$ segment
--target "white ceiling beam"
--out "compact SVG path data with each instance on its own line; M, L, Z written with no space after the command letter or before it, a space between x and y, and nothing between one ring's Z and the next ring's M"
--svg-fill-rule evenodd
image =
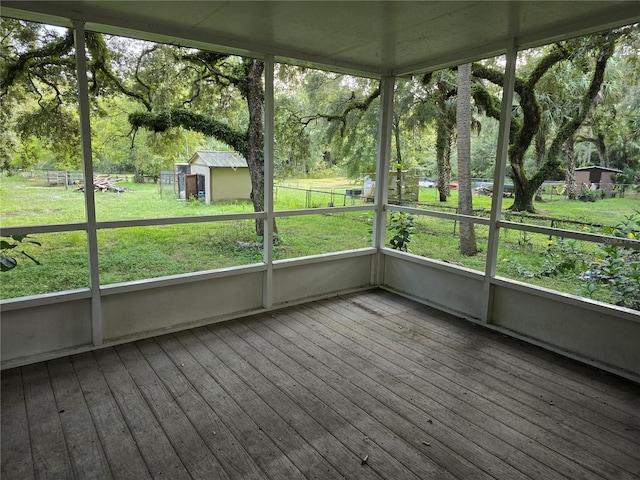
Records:
M379 1L337 2L301 2L264 1L260 2L140 2L3 0L2 15L70 27L72 21L83 21L89 30L263 59L271 55L279 62L377 78L388 75L402 76L434 70L503 53L511 39L515 38L518 48L527 48L640 21L640 1L491 1L483 2L465 1L445 2L441 1L383 2Z

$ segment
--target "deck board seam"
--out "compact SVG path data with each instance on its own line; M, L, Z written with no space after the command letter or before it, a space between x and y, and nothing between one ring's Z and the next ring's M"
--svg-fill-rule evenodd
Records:
M165 446L169 446L173 452L174 463L168 466L179 469L172 474L178 476L178 471L182 474L191 477L186 466L183 462L170 439L168 438L166 430L161 419L157 418L144 395L124 364L117 352L112 346L105 349L94 353L97 364L103 373L109 372L109 365L104 363L109 361L118 363L111 368L119 368L124 377L119 377L118 380L124 379L131 389L129 393L133 394L134 398L143 401L140 405L143 407L145 419L151 420L152 418L158 424L156 428L162 432L163 436L154 438L156 446L160 440L166 441ZM124 408L124 396L127 392L115 389L115 380L114 375L117 375L116 370L109 375L105 375L105 380L123 416L123 420L127 424L130 431L143 459L153 477L157 466L147 457L152 451L141 447L141 440L145 440L132 423L132 412L128 409Z
M109 454L110 446L107 442L107 438L108 432L104 430L97 415L96 408L90 398L88 398L88 394L94 391L87 385L81 376L80 371L82 367L79 364L87 360L91 362L99 373L100 378L97 382L101 383L108 393L108 401L102 400L102 404L110 403L117 411L120 422L128 434L119 437L121 443L126 438L130 439L133 444L138 457L144 468L148 478L151 478L151 471L146 461L134 439L134 434L126 420L122 411L104 375L98 365L97 360L92 352L89 352L71 357L71 365L76 376L83 396L88 404L89 414L102 446L108 466L112 473L116 467L114 463L115 459ZM133 470L133 466L129 464L129 469ZM112 423L117 419L110 418Z
M301 410L311 423L315 424L320 430L324 430L327 434L327 438L333 439L331 443L341 445L346 448L347 447L336 435L322 423L308 410L302 404L298 405L298 401L289 394L275 381L262 372L260 367L253 365L252 358L253 355L261 355L256 349L254 354L248 356L249 360L247 360L252 369L256 370L263 379L266 382L279 392L281 396L288 398L291 403L296 405ZM223 342L240 358L246 357L234 348L235 344L225 337L220 335L220 330L226 331L229 327L216 325L214 334ZM333 463L337 460L332 460L326 457L322 452L318 452L331 463L340 471L340 465ZM357 452L352 451L354 464L358 457ZM324 402L318 401L327 407L328 410L332 407ZM306 389L308 395L314 395ZM232 340L240 341L239 337ZM281 376L286 376L282 372ZM295 430L297 428L292 425ZM272 406L279 413L279 411Z
M198 368L202 370L209 380L219 387L220 390L223 394L228 396L228 405L235 410L240 411L244 413L255 430L262 432L261 427L256 423L254 419L248 415L242 405L238 404L210 373L206 367L194 356L192 352L186 349L179 338L184 336L184 332L180 334L173 334L164 338L161 347L170 359L176 364L176 352L169 353L167 343L174 343L185 352ZM229 420L223 420L223 423L236 439L238 442L242 442L241 436L242 432L234 422ZM210 403L215 400L204 392L206 381L202 381L193 385L213 410L213 405ZM281 455L285 456L287 454L282 450L267 436L271 442L272 447L278 450ZM265 470L265 467L260 467L267 477L276 479ZM195 341L199 341L193 334ZM192 384L194 379L191 379Z
M136 344L145 358L175 402L192 425L211 453L221 463L221 467L225 470L229 478L234 478L238 468L226 467L222 461L226 458L222 454L218 454L213 450L209 440L203 434L199 425L195 424L195 420L185 409L187 406L178 398L173 390L168 384L169 382L165 375L157 371L160 367L156 364L151 362L148 355L144 351L140 349L140 345L154 345L159 351L164 353L159 342L162 341L162 337L159 338L136 342ZM196 396L200 403L206 405L207 412L215 419L225 431L225 435L232 437L234 441L233 445L237 444L237 448L243 452L243 458L251 458L249 454L234 433L229 430L222 420L210 406L207 401L192 383L190 377L182 372L179 365L172 359L165 354L166 358L175 371L180 372L183 378L183 381L189 384L192 391L192 396ZM263 477L261 478L267 478L257 465L253 464L257 470ZM214 430L214 437L222 432Z

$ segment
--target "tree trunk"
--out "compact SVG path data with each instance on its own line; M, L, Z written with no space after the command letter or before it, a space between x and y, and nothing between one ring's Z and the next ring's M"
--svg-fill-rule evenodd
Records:
M590 85L578 105L575 105L574 112L565 112L563 123L559 128L546 153L544 163L530 179L524 170L524 155L541 126L541 108L536 99L534 90L537 83L551 67L561 61L570 59L576 47L567 48L561 44L556 44L535 66L527 78L516 77L515 90L519 97L521 116L513 116L510 133L509 162L511 166L515 190L514 204L509 209L517 211L525 211L534 212L533 199L537 190L549 176L558 172L561 166L560 151L569 136L573 135L582 124L590 110L602 83L607 62L614 50L617 35L608 33L586 37L590 43L589 48L597 50L595 67ZM499 86L504 86L504 74L475 62L473 72L475 76L486 79ZM492 97L479 90L474 95L477 102L481 100L488 114L495 118L499 118L498 111L499 100L495 102L489 101Z
M450 194L451 168L450 158L451 154L451 142L452 132L448 125L443 125L442 134L438 126L438 137L436 141L437 162L438 176L437 185L439 193L439 202L446 202L447 198Z
M473 215L471 180L471 163L470 140L471 118L470 91L470 85L471 63L458 66L458 83L456 120L457 136L458 180L458 213L465 215ZM470 222L460 221L460 252L466 256L472 256L478 253L475 235L474 224Z
M540 169L528 180L524 171L524 153L528 145L522 141L510 149L511 165L514 172L520 170L520 175L514 175L514 181L516 185L514 203L509 209L517 211L526 211L534 213L533 199L538 189L548 177L558 172L561 165L561 149L565 142L576 133L593 107L593 103L599 91L603 81L607 63L613 53L615 45L615 37L605 39L599 49L595 66L589 87L584 93L579 103L567 118L566 122L559 128L548 150L546 160ZM537 107L531 111L539 117L540 113Z
M514 182L514 204L508 209L513 211L535 213L533 201L536 192L540 185L534 186L528 180L524 183Z
M535 162L536 170L540 169L543 165L546 154L546 136L543 131L542 125L539 130L534 139L534 144Z
M576 200L576 192L575 171L576 167L575 150L575 137L571 136L566 142L566 158L567 168L566 177L565 181L567 189L567 198L571 200Z
M448 184L446 177L445 158L448 133L444 120L440 119L438 121L436 136L436 152L437 174L437 186L439 193L439 198L440 202L446 202L448 192L446 188Z
M247 67L247 79L246 92L249 115L249 124L247 132L247 150L245 154L250 174L252 189L250 196L256 213L264 210L264 140L263 111L264 95L262 79L264 68L264 61L253 59ZM264 221L257 219L256 224L256 234L260 237L264 237ZM274 233L276 228L274 223Z
M439 198L440 202L446 202L449 195L450 173L450 156L452 129L453 125L450 125L449 116L446 103L448 86L440 81L437 86L438 88L438 98L436 102L439 108L439 113L437 118L436 139L437 186L439 193Z
M609 166L608 158L606 150L605 137L603 133L598 133L596 137L596 146L599 158L600 166L607 168Z
M451 126L448 130L448 135L446 145L443 170L444 168L444 183L443 187L447 197L450 196L451 170L451 158L452 144L453 130Z

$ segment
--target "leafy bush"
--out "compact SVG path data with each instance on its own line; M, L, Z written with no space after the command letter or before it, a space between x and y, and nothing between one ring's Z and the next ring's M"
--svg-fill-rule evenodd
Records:
M599 199L602 198L602 191L598 190L583 189L581 193L577 196L577 199L582 201L589 202L594 202Z
M411 240L411 235L414 230L414 217L402 212L392 212L389 228L394 234L390 241L390 244L393 249L408 252L408 245Z
M584 265L583 256L577 241L572 239L565 239L561 237L556 237L556 239L549 238L547 245L547 250L544 256L544 261L540 270L532 271L522 266L516 261L510 260L512 270L516 272L520 277L527 278L535 278L552 277L579 270Z
M633 214L625 217L623 221L614 227L603 227L595 232L612 236L610 241L598 244L599 251L590 264L590 268L585 277L583 288L588 296L592 296L598 288L607 288L610 292L613 299L617 305L633 309L640 310L640 251L626 246L627 242L640 238L640 210Z
M581 251L577 241L572 239L565 239L561 237L557 237L556 241L549 239L547 254L545 261L543 265L543 269L538 276L547 277L570 272L575 270L583 264Z

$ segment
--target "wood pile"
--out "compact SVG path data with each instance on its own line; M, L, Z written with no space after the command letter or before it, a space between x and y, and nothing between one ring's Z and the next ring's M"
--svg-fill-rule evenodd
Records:
M477 195L481 195L492 196L493 194L493 186L491 185L481 185L477 187L474 190ZM512 191L503 190L503 197L506 198L513 198L514 194Z
M108 176L102 175L94 175L93 180L94 191L111 191L117 193L121 193L125 191L125 189L116 185L121 179L118 178L114 179ZM76 190L83 192L86 190L84 184L79 184Z

